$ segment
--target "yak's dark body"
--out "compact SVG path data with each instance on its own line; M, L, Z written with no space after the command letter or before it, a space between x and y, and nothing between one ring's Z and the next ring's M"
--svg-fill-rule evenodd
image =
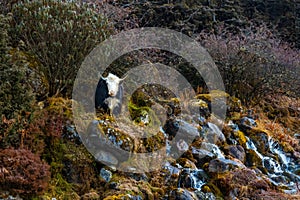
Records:
M107 82L102 78L101 78L98 83L96 90L95 99L95 107L97 110L99 109L106 113L117 115L121 113L121 107L123 95L123 88L122 83L119 83L118 87L118 91L116 95L114 96L110 96Z

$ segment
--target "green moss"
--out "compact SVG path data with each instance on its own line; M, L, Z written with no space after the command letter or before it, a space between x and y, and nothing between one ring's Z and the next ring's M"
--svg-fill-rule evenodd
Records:
M105 197L103 200L129 200L130 199L128 195L126 194L117 194L119 195L114 195Z
M114 173L111 182L115 182L118 183L118 188L117 190L113 190L109 188L105 188L107 189L102 193L103 195L103 199L132 199L128 197L130 196L129 195L133 196L137 196L138 195L144 199L155 200L153 192L160 192L160 188L156 188L151 186L148 182L142 181L137 181L133 179L130 177L126 176L126 173L123 174L119 173Z
M151 97L142 90L140 89L139 89L133 93L130 99L130 102L138 107L151 107L153 104L152 100L151 102Z
M49 104L48 108L47 109L52 112L57 113L64 114L62 115L68 119L71 119L73 115L72 110L72 101L68 99L60 98L62 97L57 98L51 97L53 98L48 98L47 100Z
M51 141L51 146L48 147L48 149L43 156L45 160L47 160L51 167L51 172L52 174L56 174L60 172L64 166L63 165L63 161L67 148L65 144L60 140L58 139L54 139L56 140Z
M61 174L58 173L51 179L49 188L47 192L41 197L44 199L50 199L54 198L59 199L80 199L79 195L75 192L73 188L74 186L73 184L69 183L63 178Z
M230 95L223 91L215 90L211 90L209 94L199 94L195 97L198 99L201 99L205 101L210 102L214 99L220 98L224 98L224 97L226 98L230 96Z
M208 108L208 106L207 102L201 99L192 99L194 100L190 101L190 105L193 107L198 108L203 108L201 109Z
M261 153L265 155L269 149L268 141L269 135L267 132L261 129L257 128L252 128L251 130L247 131L249 135L249 137L253 142L257 148L258 148Z
M44 158L50 163L52 177L49 189L46 196L54 197L58 199L79 199L79 195L89 191L92 185L95 187L99 186L100 183L98 175L99 172L96 169L96 165L93 157L86 149L83 145L77 145L69 141L65 141L60 139L58 139L51 142L51 146L49 146L46 154L44 154Z
M245 147L246 145L247 140L243 132L239 130L237 131L235 131L234 134L238 141L241 146Z
M240 120L239 119L241 118L241 113L239 112L231 112L230 115L230 117L226 118L234 121Z
M131 102L130 101L128 106L129 110L131 119L139 125L142 126L159 127L161 123L154 111L149 107L145 106L142 106L140 107L135 104L134 104ZM148 118L146 117L150 118L148 119L149 123L143 121L142 118Z
M138 105L131 102L129 102L128 107L130 114L131 119L135 121L136 120L141 116L142 116L148 113L150 109L150 107L144 106L136 106Z
M105 124L98 124L99 132L100 133L102 133L107 136L105 137L112 136L113 136L114 139L110 141L115 143L115 145L120 144L119 147L120 147L125 150L131 152L133 152L135 146L133 145L135 144L134 140L130 135L125 132L124 132L113 125L109 123Z
M264 172L265 170L262 166L262 160L257 154L254 150L250 149L248 151L247 149L246 158L246 166L252 167L256 167L263 170Z
M208 185L204 185L203 187L202 185L201 191L205 193L209 193L212 192L209 186Z
M158 132L157 134L151 137L149 137L145 139L144 139L143 143L146 148L148 152L157 151L159 149L164 147L166 142L164 134L162 132Z

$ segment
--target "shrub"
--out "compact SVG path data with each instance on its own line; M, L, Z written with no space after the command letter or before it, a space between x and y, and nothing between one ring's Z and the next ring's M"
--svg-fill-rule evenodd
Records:
M41 161L39 157L27 150L21 149L16 150L14 149L6 149L4 150L0 150L0 187L2 190L6 190L12 193L15 193L27 196L37 194L43 192L46 188L48 184L50 177L50 167L43 161Z
M238 33L233 34L230 30L221 26L214 32L203 32L199 35L198 39L209 52L215 61L221 73L227 92L241 99L246 105L257 102L263 97L269 94L282 92L296 95L299 90L299 79L298 81L300 63L299 62L299 50L294 49L286 43L280 41L264 24L258 27L251 26L248 28L240 29Z
M76 76L78 70L85 56L100 42L106 38L110 31L108 27L106 19L100 14L93 9L84 4L80 4L73 1L50 0L42 1L31 1L27 0L14 6L12 10L14 17L14 28L11 29L12 41L16 46L21 39L25 44L23 49L32 53L39 64L30 69L44 78L44 86L47 88L48 96L56 96L62 93L62 95L70 95L71 91L71 87Z
M26 79L25 69L22 58L18 53L12 54L8 45L8 35L7 30L9 29L10 17L6 17L0 14L0 72L0 116L4 115L7 119L11 119L15 117L17 113L20 113L20 111L31 111L33 102L34 99L29 86Z
M46 108L29 113L30 112L23 112L21 113L13 119L2 118L2 124L0 124L0 130L4 130L0 132L0 148L21 148L27 149L36 154L41 155L46 151L51 150L51 145L61 139L65 127L71 123L71 101L61 98L49 98L45 103L50 105Z
M0 1L0 14L4 14L8 12L10 5L10 4L9 0L4 0Z
M20 143L20 139L21 131L23 127L24 123L24 116L28 117L33 109L34 98L27 80L23 57L16 51L14 53L9 45L8 36L8 30L10 27L11 17L9 16L0 15L0 85L0 148L11 146L18 147Z

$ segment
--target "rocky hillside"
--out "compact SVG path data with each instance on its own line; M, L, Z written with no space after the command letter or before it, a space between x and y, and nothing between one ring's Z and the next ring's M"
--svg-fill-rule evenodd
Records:
M183 0L138 1L132 0L88 0L74 1L52 0L6 0L0 2L0 182L0 199L54 199L155 200L189 200L246 199L273 200L300 199L300 106L299 91L300 87L299 14L299 2L284 0L251 1L247 0ZM168 88L159 84L144 84L131 92L125 90L122 108L125 115L109 115L100 109L93 113L84 106L94 99L88 95L92 83L88 77L80 86L87 101L83 106L77 99L72 99L73 85L79 68L84 60L94 64L102 61L85 59L92 49L110 36L129 29L149 26L169 28L188 35L206 48L216 64L224 81L225 91L209 90L201 75L183 58L168 51L157 49L141 49L125 54L114 61L103 74L112 73L121 77L135 67L142 64L163 63L183 75L192 87L178 92L177 96ZM227 111L224 118L219 110ZM79 117L74 114L84 112ZM171 81L177 77L168 77Z

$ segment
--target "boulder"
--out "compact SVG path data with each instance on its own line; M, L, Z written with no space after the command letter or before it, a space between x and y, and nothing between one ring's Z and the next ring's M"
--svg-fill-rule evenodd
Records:
M194 192L191 192L185 189L181 188L177 188L177 189L171 191L168 199L173 200L198 200L198 198Z
M215 144L225 143L226 139L224 135L218 126L212 123L208 122L206 127L204 125L201 131L201 135L204 136L204 140L207 142Z
M208 178L207 174L201 169L196 169L184 168L181 172L179 177L178 184L180 187L187 188L194 188L192 189L200 190L203 185L207 182Z
M238 168L244 168L246 167L242 164L238 162L231 160L222 158L219 158L212 160L209 162L209 166L208 171L211 173L223 173L228 171L231 170Z
M104 182L109 182L111 180L112 176L112 172L104 168L103 167L100 171L100 177L106 181Z
M239 128L243 131L248 131L246 130L252 129L252 128L257 126L257 124L255 120L249 117L244 117L240 119Z
M225 149L226 152L233 157L238 159L242 162L246 161L245 160L246 155L245 151L243 147L239 145L228 145L230 146L226 146Z

